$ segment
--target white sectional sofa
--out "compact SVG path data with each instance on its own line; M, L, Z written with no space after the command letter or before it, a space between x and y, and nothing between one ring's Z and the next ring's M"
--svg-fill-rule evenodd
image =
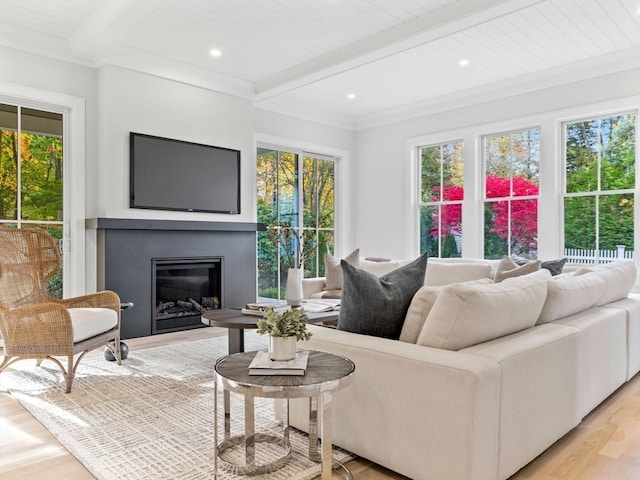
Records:
M587 414L640 370L640 295L628 293L635 281L636 271L633 262L617 262L608 266L554 277L538 272L499 285L486 281L423 288L421 299L426 299L425 292L435 298L420 322L413 311L412 326L407 323L414 304L410 307L400 340L382 338L318 326L309 326L314 336L301 347L337 353L352 359L356 365L354 381L350 386L334 395L333 426L334 443L356 454L416 480L487 480L508 478L580 423ZM535 312L536 325L473 345L475 321L490 323L501 315L514 318L520 315L509 302L510 291L526 289L535 284L535 296L540 294L539 281L545 285L542 309ZM424 339L426 329L437 330L433 323L438 315L453 322L463 322L453 326L469 345L455 350L426 345L440 340ZM293 426L305 430L308 416L307 402L291 402L290 421ZM427 271L425 283L437 284L448 283L429 276L437 267ZM457 275L449 267L446 280Z

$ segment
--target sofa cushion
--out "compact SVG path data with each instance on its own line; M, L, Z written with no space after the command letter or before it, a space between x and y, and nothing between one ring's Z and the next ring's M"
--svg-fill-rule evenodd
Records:
M492 266L487 263L473 263L469 262L461 263L443 263L434 261L430 261L427 266L426 272L425 285L430 286L440 286L453 283L457 283L486 278L492 278Z
M494 277L494 281L498 283L506 279L523 275L525 275L541 269L541 261L538 260L530 262L524 265L519 266L512 260L508 257L503 257L503 258L498 265Z
M327 253L324 254L325 274L325 290L329 291L342 289L343 281L343 276L341 264L341 260ZM344 260L355 267L359 267L360 262L359 253L359 249L355 249L354 251L344 258Z
M373 274L378 277L380 277L402 266L402 262L398 260L380 261L372 261L364 259L360 259L360 268L365 271Z
M340 312L338 323L338 329L363 334L395 339L399 338L403 323L409 306L416 291L423 285L428 255L425 253L410 263L394 270L380 277L342 261L344 279Z
M600 297L605 286L604 278L594 274L589 274L580 276L571 275L554 277L547 282L547 296L539 318L536 324L541 324L546 323L574 314L592 307Z
M426 346L451 350L457 350L490 340L531 327L536 323L545 300L546 292L546 279L538 275L516 277L505 282L485 285L460 283L445 286L435 301L420 333L417 343Z
M417 291L412 300L406 315L399 340L405 342L412 343L416 343L425 321L438 295L442 290L444 286L423 286ZM489 284L494 283L489 277L477 280L469 281L468 284Z
M600 306L627 297L636 281L636 271L635 262L628 260L620 260L609 263L580 268L574 273L577 277L591 272L596 273L605 279L605 286L600 297L594 304L594 306Z

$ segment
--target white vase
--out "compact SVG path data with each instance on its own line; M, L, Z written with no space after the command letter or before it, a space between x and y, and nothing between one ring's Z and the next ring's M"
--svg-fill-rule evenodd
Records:
M285 293L285 298L288 304L294 307L300 306L302 303L302 282L304 271L300 268L290 268L288 271L286 288Z
M270 359L277 361L285 361L294 359L296 355L297 336L279 337L269 336L269 341L268 348Z

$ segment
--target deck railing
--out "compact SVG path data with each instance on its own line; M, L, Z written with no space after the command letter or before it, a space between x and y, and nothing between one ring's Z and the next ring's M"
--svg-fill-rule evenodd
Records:
M623 259L630 260L634 259L634 250L626 250L626 245L618 245L616 250L598 250L600 251L584 249L565 249L565 255L568 259L568 263L580 263L584 264L605 263Z

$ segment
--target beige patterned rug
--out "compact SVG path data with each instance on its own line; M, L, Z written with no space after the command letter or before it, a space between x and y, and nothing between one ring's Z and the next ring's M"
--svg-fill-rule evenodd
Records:
M28 410L99 480L194 480L213 479L214 440L213 429L213 369L215 360L227 352L227 337L222 337L129 352L129 358L120 366L104 360L103 356L85 359L81 362L70 394L65 394L61 372L52 362L44 362L40 368L34 366L34 362L26 360L15 364L0 375L0 388L7 390ZM319 475L320 466L306 458L307 436L294 430L290 436L294 454L288 465L273 473L249 477L258 480L267 479L307 480ZM272 400L256 399L256 430L279 436L281 428L273 415ZM266 338L249 333L244 341L246 351L265 347ZM232 417L242 418L242 399L232 394ZM344 463L354 456L334 447L334 459ZM224 471L218 468L218 479L229 480L243 478ZM258 464L266 463L264 450L256 448L256 460ZM234 422L231 434L239 434L243 428L241 422Z

